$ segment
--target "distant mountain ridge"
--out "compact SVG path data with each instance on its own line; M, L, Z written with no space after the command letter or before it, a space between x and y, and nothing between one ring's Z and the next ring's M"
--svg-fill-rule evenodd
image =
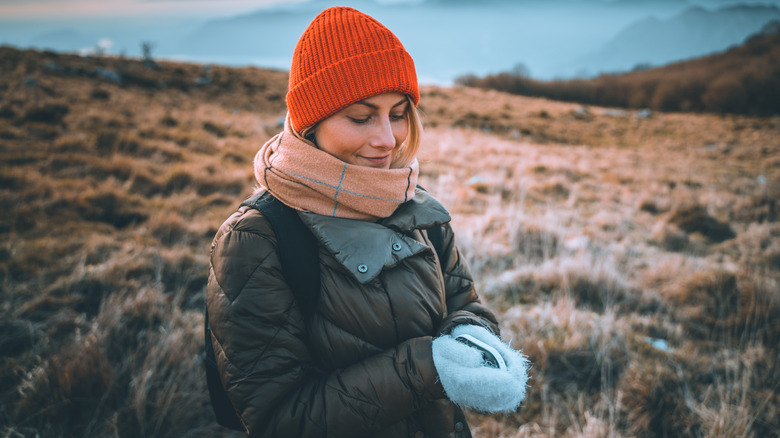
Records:
M747 37L761 29L768 22L780 18L780 9L776 6L761 6L744 5L726 7L711 11L697 6L693 7L674 17L664 20L651 17L638 21L627 27L599 50L574 62L577 70L595 75L599 73L627 71L641 64L657 66L719 52L744 41Z
M177 49L184 53L202 56L214 55L248 57L261 53L265 56L285 56L293 52L295 42L306 26L301 12L286 10L277 10L267 11L263 10L253 13L232 18L215 20L208 22L193 32L180 43Z
M741 42L768 21L780 17L778 6L730 6L715 10L707 10L686 0L669 0L658 3L644 0L585 1L558 4L555 14L549 11L553 6L534 1L525 2L489 1L489 5L473 0L459 0L453 5L452 1L436 0L398 4L363 0L353 5L376 16L394 30L412 50L420 72L451 79L461 74L505 70L518 63L525 64L533 74L562 77L590 76L609 71L628 71L638 64L659 65L721 51ZM207 22L183 41L177 50L200 57L219 57L239 59L254 59L271 67L286 68L298 37L315 14L331 2L321 0L303 4L259 11L238 17ZM593 35L602 21L590 15L615 13L614 8L622 11L633 8L645 17L626 26L613 37L600 40ZM669 11L675 4L683 12L666 19L656 18L647 11ZM590 41L597 45L605 43L585 57L580 47ZM582 30L566 29L565 21L579 18ZM558 22L543 26L533 20L551 22L558 18ZM546 70L544 63L556 65Z
M350 5L374 16L396 33L414 58L421 82L447 85L459 76L470 73L482 75L509 70L520 64L534 78L547 79L597 75L602 72L631 70L638 64L660 65L724 50L742 40L772 18L780 18L780 10L777 6L731 6L712 11L713 5L725 5L728 0L361 0L353 0ZM0 21L0 42L9 41L19 47L88 52L102 37L112 41L114 54L140 56L141 42L154 42L154 57L233 66L250 65L287 70L298 37L318 12L336 3L330 0L313 0L306 2L277 5L230 17L181 22L125 20L109 27L104 23L95 23L95 28L65 20L60 22L36 25ZM780 0L766 0L775 5L780 4Z

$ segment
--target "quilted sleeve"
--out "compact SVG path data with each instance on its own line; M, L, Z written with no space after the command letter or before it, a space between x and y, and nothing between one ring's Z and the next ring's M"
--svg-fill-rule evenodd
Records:
M462 256L456 245L454 233L449 223L442 225L442 233L443 247L440 261L445 282L446 300L448 315L444 320L439 328L439 334L449 333L456 325L467 324L483 326L496 335L500 334L497 320L493 313L481 303L474 287L474 281L468 263Z

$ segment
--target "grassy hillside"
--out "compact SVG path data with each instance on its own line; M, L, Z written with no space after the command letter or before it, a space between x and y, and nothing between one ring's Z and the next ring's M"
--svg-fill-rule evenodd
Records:
M587 104L628 108L646 108L665 111L685 111L761 115L765 116L780 114L780 56L780 23L776 20L769 23L763 32L748 38L744 44L718 54L656 68L642 69L626 74L605 74L593 79L542 81L532 79L516 73L498 73L480 78L470 75L459 78L457 82L464 85L529 96L544 97Z
M421 183L449 206L464 251L474 271L483 299L498 313L505 335L534 362L532 387L524 407L514 415L469 415L476 437L563 436L774 436L780 428L780 215L780 122L769 118L636 112L562 103L469 88L424 87L421 102L428 128L421 156ZM166 63L150 65L131 59L81 57L0 48L0 370L0 437L69 436L238 436L213 424L201 363L202 311L211 236L253 187L251 162L256 149L278 130L284 111L286 72Z

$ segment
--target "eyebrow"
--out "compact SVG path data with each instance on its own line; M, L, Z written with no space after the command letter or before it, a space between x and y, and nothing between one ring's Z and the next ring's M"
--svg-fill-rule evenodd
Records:
M360 104L369 107L373 109L378 109L378 106L374 104L364 101L360 101L356 102L356 104ZM407 98L405 96L404 98L392 106L392 108L395 108L407 102Z

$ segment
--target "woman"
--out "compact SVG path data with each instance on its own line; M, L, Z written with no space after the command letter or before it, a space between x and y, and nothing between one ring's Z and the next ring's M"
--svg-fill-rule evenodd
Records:
M249 437L365 436L376 437L471 436L458 404L487 412L514 411L525 396L527 360L498 339L497 319L478 300L468 268L457 249L446 209L426 192L416 188L418 165L416 158L422 128L416 111L419 95L413 61L394 34L374 19L349 7L326 9L314 19L299 40L293 56L287 100L289 110L283 131L263 146L255 157L255 172L260 188L294 210L316 239L319 262L320 288L313 313L305 312L284 275L273 228L260 211L243 206L222 225L213 242L207 301L212 340L221 382ZM428 230L440 228L441 257L433 248ZM454 339L462 334L471 341Z

